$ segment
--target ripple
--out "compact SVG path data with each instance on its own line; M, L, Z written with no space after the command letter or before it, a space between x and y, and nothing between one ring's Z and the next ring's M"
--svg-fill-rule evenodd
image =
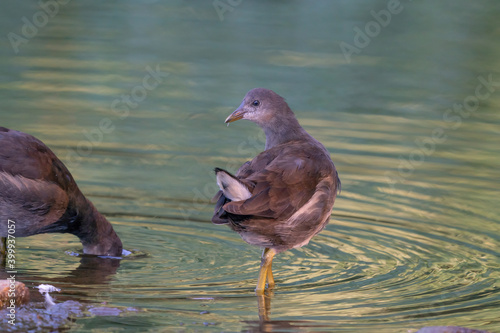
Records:
M311 327L331 327L333 320L339 324L361 320L361 326L370 323L411 323L434 320L439 324L444 318L481 313L481 317L495 322L497 309L500 305L500 266L499 257L500 241L497 235L476 230L471 227L421 221L371 219L347 214L336 218L305 247L281 253L274 260L273 269L277 285L274 291L272 315L286 321L298 317L312 318ZM24 268L28 281L56 281L66 286L62 300L77 296L80 302L107 302L111 300L116 304L129 304L132 298L135 306L148 309L154 317L174 309L179 318L186 322L193 314L193 307L199 309L198 314L210 310L225 316L231 314L233 322L255 308L253 293L259 268L261 250L246 244L238 235L226 227L178 218L155 217L149 214L111 214L112 222L131 254L118 261L111 259L105 270L98 271L92 266L82 266L81 246L75 237L46 235L31 238L30 249L20 251L20 257L28 257L27 251L31 250L30 259ZM53 252L68 248L77 253L78 257ZM55 249L46 249L47 239L57 239ZM218 322L211 316L210 322Z
M467 243L463 239L473 239L474 230L462 230L459 235L455 229L447 229L441 225L430 226L356 219L342 219L331 224L306 247L284 253L275 259L274 271L277 287L275 292L296 295L314 308L314 317L321 317L321 312L326 317L332 314L350 316L365 316L374 320L395 320L395 317L406 320L434 317L480 309L493 309L499 305L499 288L497 284L500 276L498 261L498 241L491 238L480 244L475 242Z
M495 309L499 304L499 287L498 240L483 235L481 243L473 240L479 236L472 230L458 230L439 224L417 224L401 221L376 221L350 217L344 217L334 221L306 247L282 253L275 258L274 270L277 286L275 291L277 307L281 307L285 294L288 309L291 302L300 308L308 305L303 314L327 321L332 315L349 318L362 316L370 320L389 321L410 321L449 315L476 309ZM143 302L159 307L167 299L189 299L193 301L223 303L222 299L239 297L252 298L260 262L260 250L245 243L234 233L227 228L206 223L175 220L148 220L131 222L122 216L120 234L132 241L132 248L148 248L149 257L142 261L121 263L128 274L120 278L116 287L127 287L128 295L116 294L118 298L133 296Z

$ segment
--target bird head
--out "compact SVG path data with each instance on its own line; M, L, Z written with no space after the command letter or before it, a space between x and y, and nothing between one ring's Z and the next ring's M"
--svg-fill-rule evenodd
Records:
M283 98L271 90L260 88L256 88L251 90L247 93L239 107L230 115L226 118L225 123L229 124L240 119L247 119L262 126L282 117L288 112L292 113L292 112Z

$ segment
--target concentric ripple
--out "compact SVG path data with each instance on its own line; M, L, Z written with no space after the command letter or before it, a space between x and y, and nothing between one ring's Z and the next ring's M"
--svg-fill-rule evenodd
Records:
M277 285L271 300L272 316L292 322L297 318L299 308L301 317L313 318L308 330L319 329L324 325L341 324L356 321L363 327L379 323L402 325L423 321L418 327L425 326L428 322L479 310L490 314L493 322L500 302L499 240L470 230L458 230L441 224L377 221L351 217L337 217L306 246L279 254L274 260L274 272ZM119 303L126 303L131 297L142 307L161 312L170 308L169 304L176 304L177 320L182 322L192 315L193 305L203 314L216 313L230 317L222 320L215 314L209 316L213 322L235 321L249 311L257 311L253 294L260 261L260 249L248 245L226 227L182 220L157 220L129 221L126 216L117 220L122 235L134 240L133 248L147 248L149 252L145 260L122 260L121 273L115 284L112 298ZM122 287L128 289L126 294L118 292Z
M361 315L379 319L400 317L406 319L440 316L444 314L458 312L473 308L493 309L499 306L499 289L498 283L500 276L498 261L498 240L489 238L480 245L465 243L462 238L473 237L473 232L455 237L452 229L447 230L442 226L420 225L420 229L411 226L351 219L338 220L314 240L309 246L297 251L288 253L282 256L286 261L276 273L281 288L297 293L306 290L313 292L320 299L328 299L326 310L347 316L355 310L357 316ZM320 303L313 307L317 316Z
M277 286L270 300L270 325L283 325L299 330L312 331L357 323L356 330L372 329L378 325L386 332L391 325L397 333L402 326L418 328L452 318L470 318L479 310L483 321L498 322L498 309L500 305L500 265L499 240L496 234L444 224L396 220L390 221L351 216L334 216L330 224L305 247L284 252L275 257L273 268ZM253 292L259 267L261 250L245 243L227 227L184 219L107 213L120 236L127 241L125 248L133 253L121 260L101 258L91 261L85 256L70 256L67 251L78 252L81 246L76 238L68 235L44 235L19 240L19 258L26 258L19 273L19 279L31 284L50 283L63 290L55 299L60 302L74 300L91 304L108 304L112 307L125 308L132 306L141 310L126 314L131 318L121 321L124 328L132 330L135 322L196 330L202 326L216 329L220 324L227 330L239 331L247 318L250 331L256 329L247 314L254 313L253 321L259 312ZM163 200L148 198L153 211ZM53 248L47 248L48 243L56 244ZM89 320L85 315L78 322ZM174 201L167 206L177 206Z

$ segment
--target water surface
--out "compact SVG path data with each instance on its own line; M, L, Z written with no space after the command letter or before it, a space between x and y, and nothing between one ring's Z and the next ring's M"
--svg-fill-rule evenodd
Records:
M236 2L221 15L210 2L188 1L167 2L147 1L73 2L58 6L58 12L15 50L8 39L9 32L23 37L24 16L31 22L41 9L36 1L1 4L0 93L0 125L30 133L44 141L67 164L81 188L114 225L125 246L133 254L122 260L93 260L70 254L82 251L77 239L69 235L43 235L18 240L18 279L32 288L31 313L48 313L34 287L46 282L63 290L55 295L57 303L66 303L73 320L51 324L76 331L251 331L358 331L413 332L424 326L453 325L500 332L500 227L498 193L500 182L500 88L499 3L491 1L402 2L385 27L372 31L368 45L356 44L356 27L362 30L375 19L371 13L387 10L387 1ZM223 122L251 87L269 87L286 98L302 125L330 151L344 186L335 204L331 224L307 246L278 255L273 263L277 287L270 298L261 301L253 295L261 250L248 245L227 228L210 224L216 185L212 170L216 165L233 171L264 148L264 138L258 126L244 121L225 126ZM343 42L359 49L347 59L340 46ZM158 73L147 89L143 81L153 70Z

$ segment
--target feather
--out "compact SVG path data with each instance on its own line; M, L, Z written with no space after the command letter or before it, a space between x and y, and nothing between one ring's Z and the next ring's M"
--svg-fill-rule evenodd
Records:
M249 199L252 195L246 186L234 176L228 172L219 168L215 168L217 183L220 189L223 193L225 197L232 201L239 201Z
M249 92L238 109L227 118L226 122L242 119L249 119L262 127L266 135L266 149L250 161L242 165L235 175L218 168L214 169L220 190L216 195L217 200L212 221L217 224L227 224L241 236L249 244L271 248L278 252L307 244L312 237L323 229L329 220L334 201L340 188L340 181L335 167L326 148L306 132L300 125L283 98L269 90L258 88Z

